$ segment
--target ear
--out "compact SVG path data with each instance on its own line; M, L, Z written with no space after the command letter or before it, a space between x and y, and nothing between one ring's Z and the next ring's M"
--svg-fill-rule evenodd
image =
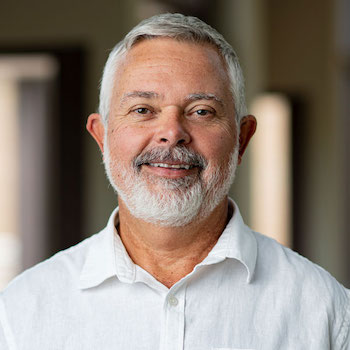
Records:
M254 134L256 130L257 124L256 118L255 117L251 115L246 115L248 116L243 117L240 123L239 147L238 165L239 164L240 164L242 160L243 155L247 147L250 140Z
M102 120L102 116L100 114L94 113L93 112L88 118L86 127L88 131L95 140L97 143L103 155L104 149L104 142L105 128Z

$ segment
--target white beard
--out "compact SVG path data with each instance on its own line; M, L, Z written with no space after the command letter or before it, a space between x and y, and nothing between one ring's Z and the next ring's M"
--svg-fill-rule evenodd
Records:
M132 164L127 168L121 165L115 160L111 160L107 139L105 137L104 160L105 170L110 183L123 201L132 215L147 222L162 226L174 227L184 226L197 219L204 219L213 211L228 194L230 187L234 180L236 170L238 161L238 144L230 154L229 161L214 169L214 165L209 163L201 173L178 179L169 179L149 175L141 174L137 168ZM188 150L183 147L175 147L171 152L176 159L184 161L189 158L185 156L188 152L193 157L193 152ZM149 185L151 183L160 188L158 190L150 190ZM120 183L116 184L115 179L119 173ZM156 154L161 154L163 149L157 149ZM208 174L205 180L206 173Z

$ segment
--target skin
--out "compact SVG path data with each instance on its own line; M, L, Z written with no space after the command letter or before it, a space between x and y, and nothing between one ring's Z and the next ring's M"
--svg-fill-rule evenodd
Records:
M113 91L107 133L111 158L127 167L131 167L132 160L138 155L155 147L170 148L181 144L199 153L215 167L228 163L229 156L236 144L237 137L239 137L239 163L248 144L255 131L256 121L253 116L245 116L241 122L239 136L235 121L234 103L230 92L227 74L222 58L213 46L179 41L167 37L141 41L134 46L121 61L117 69L115 77L116 84ZM198 219L184 227L165 227L148 223L133 216L121 199L119 199L119 213L120 225L118 232L132 260L147 271L168 288L192 271L194 267L206 257L217 241L228 221L228 204L226 197L204 221ZM167 177L172 178L194 175L201 170L197 168L174 170L142 165L139 173L147 178ZM100 114L93 114L88 117L87 129L96 141L103 154L105 129ZM155 181L151 181L147 184L152 191L162 190L162 186ZM123 180L116 169L113 176L116 183L123 188ZM201 175L204 181L208 176L209 169L205 169Z

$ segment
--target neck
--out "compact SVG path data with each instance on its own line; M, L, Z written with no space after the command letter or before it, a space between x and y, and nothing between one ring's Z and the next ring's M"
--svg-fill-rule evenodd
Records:
M133 216L120 198L119 201L119 220L120 224L118 232L127 251L133 262L152 274L156 279L169 288L182 278L192 271L195 266L205 258L216 243L227 223L228 219L228 201L226 197L213 211L209 216L201 220L197 220L185 226L179 227L174 227L160 226L146 222Z

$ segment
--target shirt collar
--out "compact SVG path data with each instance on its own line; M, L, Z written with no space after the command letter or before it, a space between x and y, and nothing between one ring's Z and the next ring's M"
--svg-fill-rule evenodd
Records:
M212 264L223 260L229 258L237 260L243 264L247 271L247 283L250 283L253 277L255 269L257 257L257 241L251 229L247 226L245 224L241 215L238 207L234 201L229 198L229 209L234 213L224 230L215 246L201 264Z
M83 268L80 275L79 288L85 289L97 286L106 280L115 276L122 282L133 283L136 277L136 266L130 258L117 232L116 228L119 219L118 214L118 207L112 213L107 224L106 228L96 235L90 238L90 243ZM241 262L247 268L247 284L251 281L254 273L257 256L257 243L255 237L250 229L244 223L237 205L229 198L229 206L233 213L231 218L215 246L205 259L197 266L214 264L227 258L235 259Z
M81 289L85 289L99 285L107 279L116 275L115 261L114 240L114 236L116 231L115 226L115 221L118 216L118 207L112 213L109 219L107 226L100 232L90 238L90 240L85 260L80 276L79 286Z

